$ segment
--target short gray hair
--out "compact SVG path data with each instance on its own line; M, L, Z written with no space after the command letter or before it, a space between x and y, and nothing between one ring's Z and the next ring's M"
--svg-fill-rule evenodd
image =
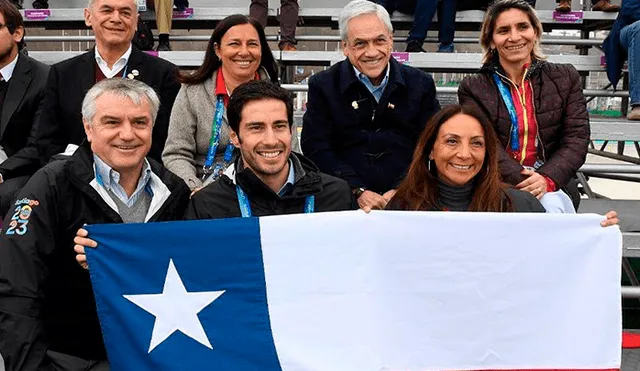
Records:
M346 5L341 12L339 18L339 26L340 36L342 41L347 41L347 30L349 21L356 17L367 14L376 14L381 21L385 24L390 34L393 34L393 28L389 14L384 7L369 0L353 0Z
M154 124L160 107L160 101L158 96L154 89L142 82L133 79L117 78L111 78L102 80L96 84L88 91L83 100L81 110L83 119L91 123L96 113L96 101L102 94L109 93L121 98L129 98L137 105L141 105L145 99L149 104L152 120L152 125Z
M87 8L91 8L94 4L96 0L88 0L87 4ZM132 0L134 4L134 9L136 13L138 10L137 2L136 0Z

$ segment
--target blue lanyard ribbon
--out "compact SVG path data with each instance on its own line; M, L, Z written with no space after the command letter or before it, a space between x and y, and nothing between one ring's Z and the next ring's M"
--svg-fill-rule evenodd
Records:
M211 135L209 146L203 169L203 180L213 173L216 179L224 169L226 164L230 163L233 154L234 146L230 143L225 150L223 162L216 164L214 169L215 156L219 145L220 135L224 110L224 100L222 95L218 95L216 102Z
M236 189L237 197L242 216L244 218L252 216L251 206L248 198L246 194L240 186L236 185ZM305 197L305 202L304 213L309 214L314 213L315 205L315 195L310 195Z
M517 151L520 147L519 138L519 134L518 119L517 114L512 98L511 93L498 74L494 74L494 79L497 85L498 89L505 104L509 113L511 121L510 136L510 146L512 151Z

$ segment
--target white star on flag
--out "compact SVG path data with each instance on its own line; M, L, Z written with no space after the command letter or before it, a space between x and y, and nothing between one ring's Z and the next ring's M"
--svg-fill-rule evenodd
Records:
M218 291L188 292L185 287L175 267L171 258L169 265L162 294L123 295L125 298L156 317L152 333L149 349L149 353L176 331L180 331L195 340L209 348L213 349L198 317L198 313L222 295L226 290Z

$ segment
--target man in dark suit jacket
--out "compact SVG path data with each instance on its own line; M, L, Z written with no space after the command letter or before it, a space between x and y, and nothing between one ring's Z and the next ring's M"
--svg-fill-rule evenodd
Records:
M323 172L346 180L354 192L360 208L383 209L395 192L394 188L398 185L411 162L417 139L431 116L439 109L434 82L431 76L417 69L399 64L391 55L392 41L392 28L388 13L382 6L366 0L354 0L343 9L339 23L344 51L347 59L312 77L309 83L309 97L303 121L302 140L302 150Z
M0 0L0 22L3 26L0 30L0 73L2 77L0 83L0 212L3 216L10 207L16 193L26 183L29 178L38 168L29 160L38 155L34 146L27 146L27 143L33 140L31 134L35 123L40 116L49 67L19 52L23 46L24 27L21 15L12 3L7 0Z
M161 155L167 136L170 113L180 85L177 80L178 68L169 62L142 52L130 44L137 26L137 7L134 0L93 0L85 11L85 23L93 29L96 37L96 47L91 51L52 66L48 79L43 109L46 113L39 122L36 135L36 145L39 151L41 161L46 162L53 155L76 148L86 137L82 124L81 113L81 105L86 92L97 82L105 78L127 78L139 80L154 88L160 97L161 105L153 131L152 146L149 156L161 162Z

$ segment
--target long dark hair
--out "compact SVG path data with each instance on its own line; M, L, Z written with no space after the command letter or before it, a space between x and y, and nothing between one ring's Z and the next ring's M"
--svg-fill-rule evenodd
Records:
M264 30L257 20L253 19L241 14L235 14L227 17L218 22L208 43L203 64L194 72L181 75L180 81L185 84L200 84L212 76L213 72L219 69L222 63L218 58L215 52L215 44L220 45L223 35L231 28L238 25L250 24L255 28L258 35L261 47L261 57L260 66L266 70L272 82L278 83L278 72L277 65L267 41Z
M498 138L490 122L484 114L473 106L456 104L445 107L433 116L427 124L418 141L407 175L398 188L391 202L404 210L438 210L442 209L437 202L438 194L437 170L434 162L429 171L429 156L434 146L440 129L443 124L458 114L464 114L473 117L480 123L484 133L486 151L483 166L474 179L474 187L469 211L484 211L493 212L512 211L512 205L505 191L508 186L501 181L498 165Z

